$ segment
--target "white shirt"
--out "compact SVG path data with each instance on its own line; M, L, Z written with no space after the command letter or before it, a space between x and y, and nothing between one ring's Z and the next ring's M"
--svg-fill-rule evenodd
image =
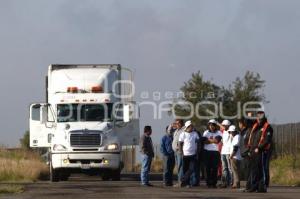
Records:
M222 147L221 154L224 155L230 155L231 146L232 144L231 145L232 140L232 136L230 135L228 131L223 131L222 140L223 145Z
M238 160L242 160L240 147L241 143L240 145L241 141L241 136L242 135L238 134L234 136L232 141L230 150L230 154L232 154L235 146L238 146L238 150L234 156L233 157L233 158Z
M184 156L188 156L195 155L197 152L197 140L199 140L199 138L198 133L194 131L189 133L184 131L180 134L179 138L179 142L183 142L183 154Z
M217 137L218 136L222 137L222 133L219 131L217 131L213 133L207 130L207 131L204 132L203 137L210 138L208 139L213 139ZM205 144L204 147L205 150L210 151L218 151L218 144Z

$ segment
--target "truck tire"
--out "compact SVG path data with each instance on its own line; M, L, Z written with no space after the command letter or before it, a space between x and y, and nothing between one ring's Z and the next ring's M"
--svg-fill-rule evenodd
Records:
M52 165L52 161L50 161L50 166L49 164L50 172L50 181L53 182L58 182L60 177L59 170L53 168Z
M110 174L108 173L102 173L101 177L103 181L109 181L110 179Z
M55 169L52 168L52 165L50 168L50 181L53 182L58 182L60 179L59 171Z
M112 182L113 181L120 181L121 179L121 170L119 169L117 170L112 170L111 175Z
M69 173L65 170L60 170L59 175L59 179L62 181L68 181L69 177L70 177L70 173Z

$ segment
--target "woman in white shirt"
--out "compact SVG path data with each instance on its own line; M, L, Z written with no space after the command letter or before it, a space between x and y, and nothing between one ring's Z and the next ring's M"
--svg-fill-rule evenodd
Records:
M191 186L190 182L190 178L192 174L195 170L196 162L197 148L199 140L199 137L197 132L195 131L191 121L187 121L185 124L185 128L183 132L181 133L179 137L180 151L182 151L183 155L183 177L181 180L181 187L186 186L190 187Z
M220 161L220 154L218 149L218 145L220 142L222 138L222 134L217 128L218 124L216 120L210 120L208 123L208 130L204 132L203 137L204 141L205 159L206 169L207 175L207 179L206 181L208 188L216 188L218 177L217 178L218 170L218 165Z

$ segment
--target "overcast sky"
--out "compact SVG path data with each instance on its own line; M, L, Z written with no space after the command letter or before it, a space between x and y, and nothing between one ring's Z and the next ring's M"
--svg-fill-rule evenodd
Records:
M134 69L137 94L143 91L171 91L176 92L190 77L192 73L200 70L206 79L212 79L218 84L226 86L238 76L242 76L247 70L259 72L266 81L265 93L270 102L267 106L270 120L277 123L294 122L300 121L298 106L300 99L300 94L298 90L300 70L299 66L300 56L300 0L221 0L217 1L209 0L205 1L197 0L106 0L53 0L49 1L31 0L0 0L0 62L1 66L0 81L1 102L0 107L0 126L1 130L0 144L14 146L28 127L28 107L31 102L40 102L45 100L44 80L47 70L47 66L52 63L119 63ZM166 118L162 120L153 120L151 115L146 109L142 109L141 126L148 124L153 125L155 133L161 133L171 118ZM154 136L157 141L159 136ZM139 94L136 99L140 100Z

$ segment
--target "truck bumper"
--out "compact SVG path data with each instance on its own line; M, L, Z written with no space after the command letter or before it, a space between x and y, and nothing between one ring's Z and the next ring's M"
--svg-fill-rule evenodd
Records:
M106 152L84 153L72 153L65 152L67 153L52 153L51 155L52 161L52 165L53 169L82 169L86 170L91 169L111 169L116 170L120 168L120 152Z

